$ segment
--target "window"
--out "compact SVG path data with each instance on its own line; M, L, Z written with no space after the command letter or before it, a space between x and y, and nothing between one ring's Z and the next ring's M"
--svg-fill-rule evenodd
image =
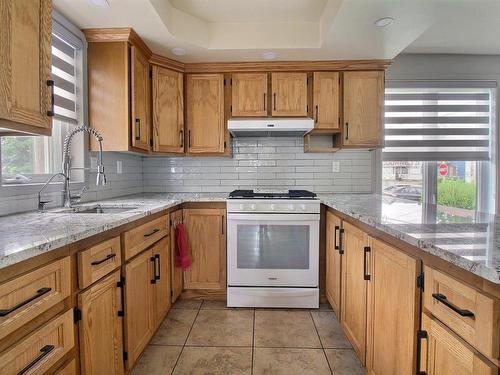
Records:
M53 121L52 137L34 136L13 136L0 138L0 156L2 185L45 182L49 175L61 171L63 142L67 134L79 123L83 122L83 43L81 39L70 32L54 18L53 23L52 46L52 76L55 83L55 115ZM72 156L73 166L84 166L84 148L83 135L78 135L72 147ZM83 181L84 175L82 171L77 171L72 174L72 182Z
M418 82L388 81L386 86L385 101L385 147L382 153L383 166L382 181L382 192L388 198L404 198L414 201L436 203L444 208L442 212L457 213L473 215L474 210L493 212L495 191L492 187L495 175L494 164L494 117L492 113L494 106L496 82Z

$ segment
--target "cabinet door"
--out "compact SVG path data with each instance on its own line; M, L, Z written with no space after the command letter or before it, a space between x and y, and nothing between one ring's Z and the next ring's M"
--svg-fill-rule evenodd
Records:
M149 62L142 52L137 47L131 46L131 80L132 116L131 120L132 128L132 138L131 143L133 147L148 151L150 148L150 94Z
M267 116L267 73L237 73L232 75L232 116L243 116Z
M192 258L192 265L185 273L185 289L211 289L222 290L226 288L226 252L225 229L225 209L184 209L184 224L186 228L189 246Z
M153 78L152 84L153 100L153 151L157 152L174 153L184 153L184 124L183 101L183 77L182 73L177 72L157 66L152 66Z
M340 74L337 72L313 72L313 113L315 124L315 129L336 130L340 129Z
M125 350L128 354L127 369L132 368L141 353L146 346L153 333L154 327L153 285L154 279L154 258L150 249L142 253L125 265L124 269L125 275L125 325Z
M0 0L0 18L2 29L0 36L0 77L0 127L37 134L51 135L52 119L47 112L51 109L51 96L47 81L51 79L51 41L52 19L52 1L48 0Z
M307 73L272 73L272 116L307 116Z
M102 374L123 374L122 320L117 313L122 310L121 291L117 284L120 280L120 271L115 271L114 273L106 277L78 295L78 303L82 316L79 327L81 362L81 370L83 374L95 375Z
M187 76L187 100L186 105L187 109L188 149L188 153L193 154L199 154L206 153L211 154L224 153L225 126L224 121L224 82L222 74L192 74Z
M175 302L182 292L183 286L183 273L182 268L175 266L176 240L176 226L183 221L183 214L182 210L176 210L170 214L170 221L171 225L170 229L171 253L171 301L172 305Z
M341 301L341 277L342 247L342 239L339 237L342 235L341 220L331 212L327 211L326 216L326 296L332 308L339 320L341 317L340 311Z
M157 242L152 248L153 255L155 258L155 272L154 297L154 316L155 328L160 324L171 306L170 287L170 241L169 237L165 237Z
M368 296L367 362L368 373L382 375L412 374L416 363L414 354L416 342L415 338L419 322L419 310L420 292L416 285L416 279L421 266L417 260L386 244L371 238L370 277Z
M462 341L440 322L424 313L422 316L422 329L425 337L420 341L422 357L419 370L428 375L498 375L498 369L478 356L473 349Z
M344 97L344 118L343 141L343 146L372 147L380 147L383 143L383 124L384 102L384 72L374 71L369 72L344 72L344 85L343 89Z
M365 280L365 250L368 246L368 236L362 231L344 221L343 223L345 244L342 259L341 312L341 324L355 351L356 351L361 362L365 364L366 343L367 291L367 280Z

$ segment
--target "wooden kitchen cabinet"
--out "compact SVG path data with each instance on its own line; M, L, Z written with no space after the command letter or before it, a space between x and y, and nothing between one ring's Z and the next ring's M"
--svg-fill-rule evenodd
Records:
M419 324L420 304L420 291L416 284L417 277L420 273L420 262L391 246L376 239L371 239L370 270L370 279L368 289L367 357L366 366L369 374L386 375L412 374L415 368L416 336Z
M221 290L226 289L226 244L225 221L225 210L216 208L198 209L190 209L183 209L183 218L192 259L192 265L185 273L185 289L210 289Z
M352 71L343 73L343 97L344 121L342 145L349 147L383 147L384 87L384 71Z
M153 121L153 151L155 152L184 154L184 110L183 87L183 74L172 70L157 66L152 66L152 99Z
M233 117L244 117L259 116L263 117L267 116L267 98L268 77L267 73L236 73L232 75L232 108L231 113Z
M131 98L132 136L132 146L149 152L150 146L150 128L151 124L150 119L151 115L150 100L151 95L150 84L150 71L148 59L141 50L134 46L130 46L131 59Z
M187 130L188 134L187 139L187 150L188 154L223 154L225 150L225 146L226 128L224 118L224 78L222 74L188 74L186 81L186 106Z
M80 353L81 373L90 375L107 374L119 375L124 373L123 362L122 317L123 316L121 290L118 284L120 280L120 271L116 271L78 295L78 306L81 312L81 320L79 321Z
M178 224L182 223L183 219L183 211L184 210L180 209L170 213L170 238L171 260L171 302L172 304L178 299L182 292L183 288L183 273L182 268L175 266L176 242L176 228Z
M340 130L340 78L340 72L313 72L313 108L314 128L324 130Z
M338 319L340 320L341 316L341 269L343 249L342 238L343 234L342 223L341 219L336 216L331 212L327 210L326 217L326 296L330 304Z
M152 256L156 258L155 267L155 283L153 287L153 296L154 302L153 306L154 312L154 324L155 330L160 324L169 310L171 305L171 299L170 292L171 288L170 279L170 241L169 237L165 237L153 245L152 250Z
M307 73L297 73L281 72L279 73L272 73L272 116L287 116L304 117L308 115L308 95Z
M0 0L0 18L2 29L0 36L0 74L1 78L0 83L0 135L11 135L26 133L51 136L52 128L52 104L51 91L53 84L51 76L51 43L52 21L52 0Z
M419 366L419 374L435 375L497 375L499 370L480 356L468 345L460 339L442 323L424 313L422 316L422 329L419 341L421 353L421 358Z
M367 259L369 248L369 239L367 234L354 226L344 221L343 223L344 235L344 253L342 257L341 304L341 325L345 333L364 366L366 355L367 302L368 276Z

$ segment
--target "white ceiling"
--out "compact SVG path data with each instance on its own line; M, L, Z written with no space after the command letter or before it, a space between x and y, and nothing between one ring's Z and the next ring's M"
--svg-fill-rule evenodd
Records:
M373 59L393 58L402 52L419 53L467 53L500 54L500 0L108 0L110 6L105 8L94 7L90 0L54 0L55 8L81 28L106 27L133 27L154 52L186 62L213 61L262 61L262 52L272 51L277 54L277 60ZM376 20L387 15L396 19L390 27L378 28L373 25ZM174 56L170 51L174 47L186 48L187 54L181 57Z

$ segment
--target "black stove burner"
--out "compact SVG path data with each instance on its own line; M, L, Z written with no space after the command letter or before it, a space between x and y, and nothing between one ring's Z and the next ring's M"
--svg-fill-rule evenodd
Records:
M317 196L315 193L305 190L289 190L288 193L282 193L260 192L255 192L252 190L235 190L229 194L229 197L235 199L313 199Z

